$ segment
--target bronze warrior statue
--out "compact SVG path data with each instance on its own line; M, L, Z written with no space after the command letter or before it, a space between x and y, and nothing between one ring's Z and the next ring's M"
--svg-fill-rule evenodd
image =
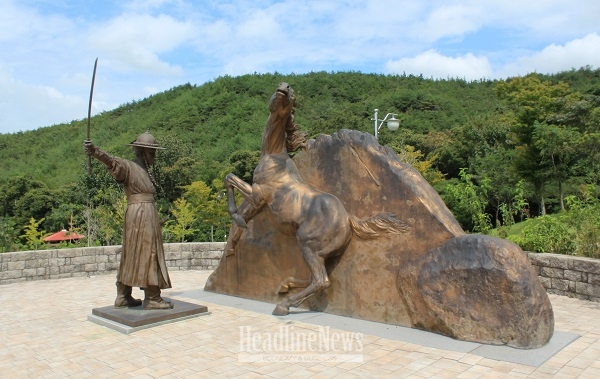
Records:
M154 163L156 150L165 148L159 147L155 139L149 132L145 132L128 146L133 146L136 158L132 161L108 155L93 144L91 140L85 140L84 145L84 150L86 154L95 158L104 164L112 175L124 188L127 198L127 209L125 215L122 249L120 265L117 277L117 297L115 301L115 307L129 307L142 305L142 301L132 297L132 287L140 287L145 293L143 304L143 309L173 309L173 304L161 298L161 289L172 288L166 265L162 236L161 227L156 206L154 202L154 196L157 184L149 170Z

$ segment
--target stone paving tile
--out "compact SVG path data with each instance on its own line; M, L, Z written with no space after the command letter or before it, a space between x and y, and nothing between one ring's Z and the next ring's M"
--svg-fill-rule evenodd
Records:
M536 367L529 366L523 365L517 365L509 372L511 375L516 374L523 374L528 375L534 372L536 368Z
M558 371L559 371L560 368L548 367L541 366L543 367L536 368L536 370L529 375L529 377L534 378L547 378L555 376Z
M597 352L599 353L590 356L589 359L593 359L593 361L590 365L589 368L593 368L600 369L600 352Z
M599 368L591 367L587 367L580 375L580 377L595 378L600 378L600 370Z
M550 294L555 314L555 330L577 333L582 336L539 367L535 367L499 361L466 353L447 351L363 334L361 351L337 352L342 355L360 354L363 362L240 362L240 327L251 327L253 332L275 335L283 326L292 326L297 333L318 333L319 326L279 318L185 298L178 299L209 306L210 315L152 328L125 335L87 321L92 308L109 305L114 299L114 275L14 283L0 286L0 369L0 377L13 378L276 378L284 377L301 378L534 378L600 378L600 304ZM202 288L210 271L173 271L171 275L175 288L163 292L163 296L177 298L177 293ZM134 289L134 297L144 297L140 289ZM332 327L330 332L345 333Z
M403 368L392 372L388 375L386 375L386 377L391 378L409 378L418 377L416 371L414 370L409 369L405 368ZM369 377L375 377L375 375L374 374Z
M568 378L575 378L579 376L583 371L583 369L573 367L565 366L559 370L556 374L557 377Z
M567 366L576 368L585 369L590 366L591 363L593 362L589 359L594 357L588 357L581 354L569 361L566 365ZM596 359L600 359L600 356L596 355Z
M467 369L471 367L470 365L456 361L451 359L443 358L433 363L430 367L440 368L445 372L452 373L450 374L456 375L467 370Z

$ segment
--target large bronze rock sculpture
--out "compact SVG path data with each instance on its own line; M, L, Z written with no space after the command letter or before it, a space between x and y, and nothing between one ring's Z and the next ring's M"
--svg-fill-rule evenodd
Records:
M378 214L392 215L398 227L395 232L381 233L374 239L350 238L341 253L324 259L328 284L315 289L302 305L311 309L373 321L426 329L464 340L529 348L541 346L549 340L553 331L553 313L548 297L521 250L511 243L508 249L505 241L487 236L466 235L437 193L413 167L400 161L391 149L379 145L373 136L358 131L342 130L332 135L323 135L306 143L305 148L292 159L284 159L286 167L293 165L300 180L321 193L333 194L340 201L348 215L358 219L366 219ZM205 290L282 304L292 295L300 293L314 279L304 260L301 239L276 225L278 217L269 206L259 206L251 196L254 206L246 200L237 210L235 205L229 209L238 220L233 224L225 254L206 284ZM466 280L453 282L454 290L447 289L445 293L422 287L429 278L438 283L461 275ZM486 333L485 328L497 326L485 321L491 315L508 318L499 333ZM467 261L479 261L479 265L464 264L451 273L444 265L455 264L464 253ZM281 209L298 201L298 195L281 198ZM477 295L489 296L496 285L499 292L494 301ZM493 257L494 267L488 270L487 257ZM325 227L312 228L312 233L321 233ZM462 328L449 328L448 324L461 323ZM246 222L246 229L240 229L236 224ZM515 292L517 296L507 296L506 291ZM297 297L295 302L287 305L298 306ZM235 187L249 189L238 183ZM296 129L289 125L288 131ZM230 176L228 184L234 183Z
M505 344L517 347L538 347L544 345L552 335L553 329L552 309L547 296L527 258L518 246L508 241L475 234L458 236L431 250L400 268L397 285L407 306L407 310L414 326L464 340L479 341L494 344Z

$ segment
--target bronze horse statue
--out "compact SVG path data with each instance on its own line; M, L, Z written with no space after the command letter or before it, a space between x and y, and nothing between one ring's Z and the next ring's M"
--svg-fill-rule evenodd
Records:
M249 220L265 206L269 209L269 218L274 228L285 234L295 236L311 276L309 281L292 278L283 279L278 292L284 293L295 287L304 289L288 296L274 308L273 315L288 315L290 306L297 307L310 296L329 287L330 283L325 264L325 259L343 254L353 235L363 239L373 239L388 233L397 233L406 231L410 228L392 213L381 213L366 219L360 219L349 215L341 201L333 195L318 190L303 180L288 152L306 146L304 132L299 132L294 120L295 97L293 89L286 83L281 83L271 98L269 104L270 113L262 137L262 148L260 161L254 172L253 184L249 185L234 174L228 174L225 179L228 199L228 211L234 222L230 238L231 244L227 249L233 250ZM244 200L238 209L235 200L233 188L240 192Z

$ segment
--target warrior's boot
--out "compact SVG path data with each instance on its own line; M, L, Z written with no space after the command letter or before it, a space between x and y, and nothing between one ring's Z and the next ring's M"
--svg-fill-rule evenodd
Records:
M159 309L172 309L174 305L170 302L166 301L160 296L161 292L158 286L149 286L146 288L144 288L145 296L143 303L143 308L148 310Z
M120 282L116 282L117 290L117 297L114 304L115 308L132 307L138 306L142 304L142 302L140 299L136 299L132 297L132 286L127 286Z

